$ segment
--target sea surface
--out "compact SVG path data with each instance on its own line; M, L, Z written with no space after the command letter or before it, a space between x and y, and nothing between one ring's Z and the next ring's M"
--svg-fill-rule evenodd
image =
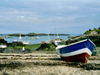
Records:
M6 43L9 43L15 40L18 41L18 40L22 40L22 42L29 42L31 44L37 44L42 42L40 41L45 41L45 43L48 39L53 40L57 38L57 36L49 36L49 39L48 36L39 36L39 38L37 39L33 39L31 38L36 38L38 36L35 36L31 37L33 36L21 37L21 39L19 39L19 37L14 36L6 38L8 37L6 36L0 36L1 37L5 40L8 42ZM68 40L68 36L64 35L60 35L59 38L64 40ZM71 36L75 36L77 35L73 35Z

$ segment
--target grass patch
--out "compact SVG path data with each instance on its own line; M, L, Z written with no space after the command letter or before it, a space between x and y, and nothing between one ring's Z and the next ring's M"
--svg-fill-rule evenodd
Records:
M32 49L37 48L41 46L41 44L32 44L30 45L25 45L25 48L27 49L31 49L34 48ZM14 49L22 49L23 46L18 46L12 47L14 46L8 46L7 49L11 48L10 49L16 48Z

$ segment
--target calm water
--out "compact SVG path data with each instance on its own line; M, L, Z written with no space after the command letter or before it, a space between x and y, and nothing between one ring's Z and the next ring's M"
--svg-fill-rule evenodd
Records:
M27 41L31 44L41 43L41 41L45 41L46 42L48 40L48 36L39 36L39 38L37 39L30 39L30 38L34 38L32 36L30 37L31 36L27 37L22 37L21 41L22 39L22 42L26 42L24 41L28 42ZM20 37L14 37L14 36L11 38L5 38L5 36L0 36L4 39L8 42L8 43L14 41L12 40L17 40L18 42L19 38ZM67 37L69 36L59 36L60 39L67 40L68 38ZM57 36L53 37L55 36L49 36L50 39L53 40L55 39L53 38L57 38ZM34 36L34 37L35 38L38 36Z

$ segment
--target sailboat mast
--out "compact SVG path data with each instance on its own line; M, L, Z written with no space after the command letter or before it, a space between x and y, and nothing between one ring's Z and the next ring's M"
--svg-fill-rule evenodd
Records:
M48 40L50 40L49 35L49 29L48 32Z
M58 33L57 34L57 38L59 38Z
M21 37L21 34L19 34L19 39L23 39Z
M55 41L56 30L56 26L54 24L54 39Z

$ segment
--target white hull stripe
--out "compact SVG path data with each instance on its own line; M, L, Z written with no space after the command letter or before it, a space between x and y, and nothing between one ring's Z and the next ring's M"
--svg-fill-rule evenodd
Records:
M60 54L60 56L65 57L73 56L76 55L84 53L88 53L91 57L92 52L87 48L85 48L72 52L68 53Z

